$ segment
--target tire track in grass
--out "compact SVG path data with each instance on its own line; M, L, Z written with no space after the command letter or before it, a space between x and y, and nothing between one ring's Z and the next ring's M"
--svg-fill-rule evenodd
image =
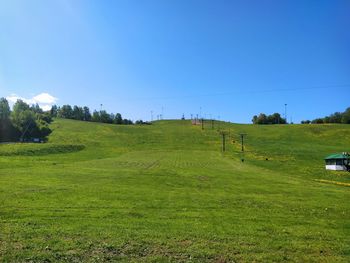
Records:
M350 183L347 183L335 181L330 180L318 179L313 180L315 181L328 184L332 184L341 186L350 187Z

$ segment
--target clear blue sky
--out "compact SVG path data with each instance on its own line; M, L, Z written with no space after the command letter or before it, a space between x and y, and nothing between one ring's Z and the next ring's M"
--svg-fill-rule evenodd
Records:
M183 112L186 117L201 112L204 117L215 117L234 122L249 123L253 115L263 112L269 114L276 112L284 113L284 103L288 104L288 118L292 117L294 122L324 116L337 111L343 111L350 103L350 0L285 1L251 0L238 1L220 0L216 1L192 0L120 0L114 1L62 0L0 1L0 97L21 97L32 101L37 94L46 93L58 99L57 104L87 105L92 109L99 109L101 102L108 112L120 112L123 116L133 119L150 119L152 110L155 117L164 108L164 118L180 118Z

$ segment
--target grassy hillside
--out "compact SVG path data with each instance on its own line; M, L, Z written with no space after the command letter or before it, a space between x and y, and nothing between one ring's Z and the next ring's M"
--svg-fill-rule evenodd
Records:
M86 262L117 261L176 262L264 262L268 261L315 262L350 262L350 186L350 173L325 171L323 158L330 153L350 151L350 125L307 125L263 126L216 123L213 130L208 122L203 130L198 126L192 126L189 121L160 121L148 126L121 126L65 120L57 120L52 124L53 132L47 144L22 144L0 145L0 262L57 262L61 261ZM223 154L221 150L221 137L216 129L227 130L227 151ZM246 133L246 151L242 155L238 133Z

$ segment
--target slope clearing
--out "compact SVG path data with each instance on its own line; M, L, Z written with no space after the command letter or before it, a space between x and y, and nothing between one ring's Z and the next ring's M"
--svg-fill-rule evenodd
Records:
M47 144L28 144L0 145L0 262L50 262L69 261L74 262L129 261L220 262L282 261L301 262L350 262L350 187L345 186L350 182L350 173L325 171L323 157L331 153L350 150L350 125L298 125L264 126L215 123L214 130L208 122L203 131L200 126L192 126L189 121L160 121L148 126L119 126L58 119L52 124L53 132ZM223 154L221 150L221 137L216 129L227 130L227 151ZM239 133L246 133L245 154L240 151ZM325 182L341 182L336 184Z

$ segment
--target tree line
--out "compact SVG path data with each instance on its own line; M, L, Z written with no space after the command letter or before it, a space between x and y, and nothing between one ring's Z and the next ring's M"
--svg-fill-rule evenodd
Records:
M94 110L91 115L90 109L86 106L82 107L76 105L72 106L67 104L60 107L56 105L53 105L50 111L50 115L53 117L78 120L85 121L99 122L104 123L130 125L134 123L128 119L123 119L121 113L112 114L114 113L109 113L104 110L98 111Z
M34 105L29 105L21 100L17 100L13 107L13 110L11 111L8 101L4 98L0 98L0 141L28 141L34 138L38 140L44 140L51 133L51 129L47 126L52 120L51 116L49 112L45 112L40 108L38 104Z
M274 113L270 115L267 115L263 113L261 113L257 116L258 115L254 115L252 120L253 124L285 124L287 123L285 118L282 118L280 114L278 113Z
M335 123L350 124L350 107L349 107L343 112L336 112L328 116L321 118L317 118L313 120L304 120L300 122L303 124L308 124L312 123L314 124L331 123Z
M98 111L94 110L92 114L87 106L82 107L78 106L64 105L60 107L54 104L49 111L43 111L38 104L30 105L22 100L18 100L13 106L12 111L6 98L0 98L0 142L15 141L33 141L34 139L37 141L45 141L48 135L52 132L49 126L53 119L54 118L62 118L78 120L105 123L130 125L134 123L131 120L123 118L119 112L115 114L106 112L105 110ZM135 123L138 124L149 124L140 120Z

